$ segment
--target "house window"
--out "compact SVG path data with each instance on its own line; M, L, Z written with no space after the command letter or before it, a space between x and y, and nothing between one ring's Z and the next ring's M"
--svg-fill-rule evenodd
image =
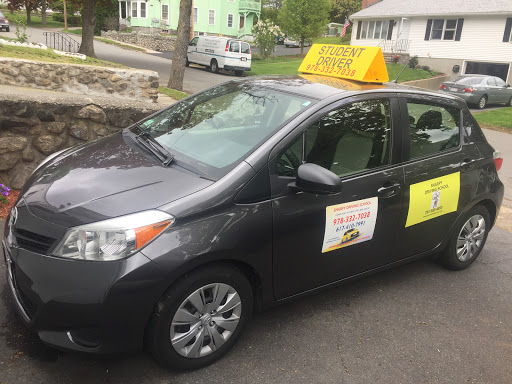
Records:
M458 23L458 19L451 19L447 20L441 19L434 19L432 23L432 27L430 39L433 40L455 40Z
M136 2L132 2L131 5L131 17L136 18L138 17L138 3Z
M210 9L209 11L209 15L208 24L211 25L215 25L215 10Z
M141 2L140 5L140 18L146 18L146 4L145 2Z
M362 22L361 26L361 30L360 39L387 39L388 32L388 28L390 23L389 20L380 20L378 21L366 21Z
M167 21L169 21L169 5L167 4L162 4L162 10L161 19Z
M232 28L233 26L233 16L234 18L233 14L228 14L227 17L227 26L228 28Z
M194 7L193 17L193 21L194 23L198 23L198 8L196 7Z

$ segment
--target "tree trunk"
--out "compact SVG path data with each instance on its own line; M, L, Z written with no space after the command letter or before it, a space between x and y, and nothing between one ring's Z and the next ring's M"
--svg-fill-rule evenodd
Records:
M30 7L26 7L27 23L27 25L31 24L31 9Z
M301 37L300 42L300 46L301 50L300 55L303 56L304 44L304 39L305 41L304 37Z
M79 52L89 57L95 57L94 46L93 42L94 40L94 31L96 22L96 18L94 13L94 9L96 0L83 0L82 21L82 40Z
M41 3L41 10L42 22L42 26L46 26L46 16L47 2L46 0L42 0Z
M66 0L63 0L63 5L64 19L65 29L67 30L68 26L67 28L67 13Z
M171 67L170 76L168 84L168 88L179 90L183 90L183 81L185 68L187 57L187 51L189 39L191 18L192 0L180 0L180 6L178 28L178 34Z

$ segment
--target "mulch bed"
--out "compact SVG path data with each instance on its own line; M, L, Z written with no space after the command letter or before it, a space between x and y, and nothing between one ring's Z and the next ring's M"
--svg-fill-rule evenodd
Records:
M7 204L1 203L0 201L0 220L1 220L5 219L8 215L11 209L14 205L17 199L20 192L20 191L11 190L10 192L9 190L9 196L7 196Z

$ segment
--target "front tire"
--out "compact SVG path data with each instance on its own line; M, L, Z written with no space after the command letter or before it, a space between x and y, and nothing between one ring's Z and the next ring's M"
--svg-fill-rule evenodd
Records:
M219 71L218 62L214 59L213 59L210 64L211 71L214 73L218 73Z
M209 365L227 353L234 344L251 316L253 304L253 295L250 283L239 269L229 266L219 266L221 265L197 270L185 276L169 289L160 300L153 316L148 333L149 348L157 361L162 365L171 369L186 370L196 369Z
M488 96L484 95L479 99L479 101L477 105L478 109L484 109L486 107L487 103L487 97Z
M439 260L444 267L453 270L461 270L467 268L476 260L484 246L491 226L490 215L487 209L483 205L478 205L460 217L456 224L454 231L448 244Z

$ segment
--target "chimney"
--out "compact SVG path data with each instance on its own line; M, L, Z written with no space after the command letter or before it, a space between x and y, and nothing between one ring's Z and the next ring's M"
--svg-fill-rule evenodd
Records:
M364 9L373 5L383 0L362 0L362 5L361 9Z

